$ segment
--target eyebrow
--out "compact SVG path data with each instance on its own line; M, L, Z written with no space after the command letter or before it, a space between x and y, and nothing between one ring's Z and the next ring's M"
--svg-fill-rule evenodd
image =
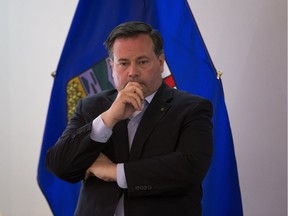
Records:
M144 55L142 56L137 57L136 61L137 60L146 59L150 59L148 56ZM121 61L129 61L129 59L127 58L121 58L117 60L118 62Z

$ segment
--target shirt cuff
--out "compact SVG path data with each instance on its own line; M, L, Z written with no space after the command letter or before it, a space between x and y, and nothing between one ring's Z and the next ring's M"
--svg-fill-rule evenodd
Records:
M106 143L112 134L112 130L105 125L101 117L102 116L98 116L97 118L93 120L92 124L92 128L90 136L91 139L97 142Z
M124 163L119 163L118 165L117 163L116 172L117 183L119 187L124 189L128 188L127 184L126 179L124 168Z

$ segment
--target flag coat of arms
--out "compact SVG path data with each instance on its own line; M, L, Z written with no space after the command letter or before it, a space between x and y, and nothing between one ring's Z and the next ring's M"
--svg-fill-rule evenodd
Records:
M214 153L212 163L203 183L203 216L242 216L243 214L236 162L231 131L224 98L222 83L217 74L187 1L182 0L80 0L67 37L57 69L52 91L40 155L37 180L40 187L54 215L61 216L73 215L77 202L81 183L71 184L63 181L52 175L45 167L45 158L47 150L55 143L64 130L69 119L74 111L77 102L80 98L112 88L114 84L111 73L111 69L107 61L108 55L103 43L113 28L121 23L129 21L142 21L151 24L155 29L159 30L164 39L165 67L163 79L169 86L202 96L210 100L214 105L213 124Z

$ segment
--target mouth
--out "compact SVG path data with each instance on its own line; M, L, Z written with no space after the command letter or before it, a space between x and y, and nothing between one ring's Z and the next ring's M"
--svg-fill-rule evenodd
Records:
M130 82L136 82L140 84L142 86L146 85L145 84L143 81L134 79L132 79L128 81L125 86Z

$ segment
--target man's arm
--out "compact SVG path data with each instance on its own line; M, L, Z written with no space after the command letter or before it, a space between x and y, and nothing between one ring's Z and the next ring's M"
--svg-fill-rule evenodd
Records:
M88 118L90 110L86 110L87 104L90 104L90 102L80 100L77 105L76 109L65 130L54 146L49 149L46 155L46 167L53 173L60 178L67 181L72 182L76 182L80 181L84 178L86 171L96 159L97 157L103 150L108 143L97 142L90 137L92 128L92 122L93 118ZM96 107L94 112L96 116L101 114L101 110L104 110L100 106Z
M112 172L112 176L106 176L107 172L104 168L110 167L111 163L111 160L104 160L108 158L101 157L97 160L98 157L108 143L104 143L95 141L95 137L91 140L92 120L89 124L84 117L87 113L89 111L82 107L82 100L80 100L76 108L76 110L66 129L55 145L51 148L49 150L46 157L46 167L59 177L67 181L74 182L82 180L87 174L86 172L90 166L98 168L94 174L94 175L104 180L107 179L113 179L114 172ZM141 110L144 98L141 85L139 83L129 82L123 90L119 91L116 99L113 103L110 108L101 114L101 117L104 123L108 128L112 129L116 123L129 117L136 110ZM95 106L95 113L98 113L97 108Z
M94 175L100 179L110 182L111 181L116 181L116 164L113 163L107 156L102 153L101 153L93 164L90 166L86 172L85 179L89 178L90 175Z

